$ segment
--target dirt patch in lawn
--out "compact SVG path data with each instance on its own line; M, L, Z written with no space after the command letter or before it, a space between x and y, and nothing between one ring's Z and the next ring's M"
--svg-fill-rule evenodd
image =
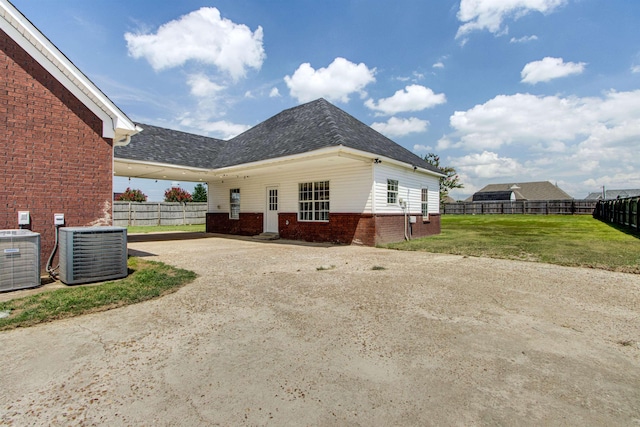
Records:
M345 246L326 247L205 237L191 241L133 242L129 248L150 254L148 258L197 272L199 276L192 284L158 300L34 327L0 333L0 357L5 367L0 372L0 422L17 424L277 425L634 425L640 422L640 276L589 269L569 268L535 263Z

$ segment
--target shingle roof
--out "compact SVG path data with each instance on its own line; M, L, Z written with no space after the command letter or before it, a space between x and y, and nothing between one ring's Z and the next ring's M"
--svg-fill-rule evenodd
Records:
M497 201L510 200L513 191L485 191L479 192L474 193L472 197L472 201Z
M328 147L342 146L389 158L440 173L438 169L411 152L322 98L314 101L283 111L230 140L226 141L140 124L145 130L132 138L129 146L116 148L115 154L117 158L146 161L152 161L185 166L192 166L213 169L232 166L304 153Z
M303 153L323 148L341 145L347 147L386 157L437 172L441 172L419 157L327 101L323 98L283 111L231 140L225 157L220 160L220 167L252 162Z
M227 141L212 138L139 123L138 125L144 130L131 138L131 142L127 146L115 147L115 158L169 164L207 169L213 168L213 159L217 158L226 145Z
M635 197L640 196L640 189L624 189L622 190L605 190L605 199L609 200L611 199L622 198ZM589 200L598 200L602 199L602 192L592 192L584 199Z
M489 184L474 194L490 192L514 192L517 200L557 200L574 199L570 195L555 185L548 181L543 181L541 182L509 183L499 184Z

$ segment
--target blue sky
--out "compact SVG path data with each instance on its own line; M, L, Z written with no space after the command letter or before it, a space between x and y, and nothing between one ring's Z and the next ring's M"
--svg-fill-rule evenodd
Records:
M13 0L14 5L134 121L226 139L284 110L321 96L420 156L432 151L440 155L443 165L456 167L465 188L451 194L457 198L465 198L487 184L551 180L577 199L600 189L640 188L640 2L591 0L427 0L366 1L346 0L218 1L208 0L157 1ZM115 177L114 192L130 186L141 189L153 200L160 200L171 183ZM179 183L191 192L194 183Z

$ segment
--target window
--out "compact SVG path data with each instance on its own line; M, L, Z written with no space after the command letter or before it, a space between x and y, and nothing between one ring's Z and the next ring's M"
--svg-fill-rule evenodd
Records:
M398 202L398 182L397 180L387 179L387 203L390 204L397 204Z
M239 219L240 207L240 189L230 189L230 219Z
M317 182L299 183L299 205L298 220L303 221L329 221L329 181L321 181Z
M426 188L422 188L421 193L421 200L422 214L423 218L428 218L428 189Z

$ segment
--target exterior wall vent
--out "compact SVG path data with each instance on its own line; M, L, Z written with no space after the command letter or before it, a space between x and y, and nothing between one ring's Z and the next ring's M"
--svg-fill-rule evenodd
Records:
M40 234L24 229L19 229L15 230L0 230L0 291L6 291L29 288L40 286Z
M59 248L60 280L66 284L78 284L123 278L127 276L127 229L122 227L61 227L59 231Z

